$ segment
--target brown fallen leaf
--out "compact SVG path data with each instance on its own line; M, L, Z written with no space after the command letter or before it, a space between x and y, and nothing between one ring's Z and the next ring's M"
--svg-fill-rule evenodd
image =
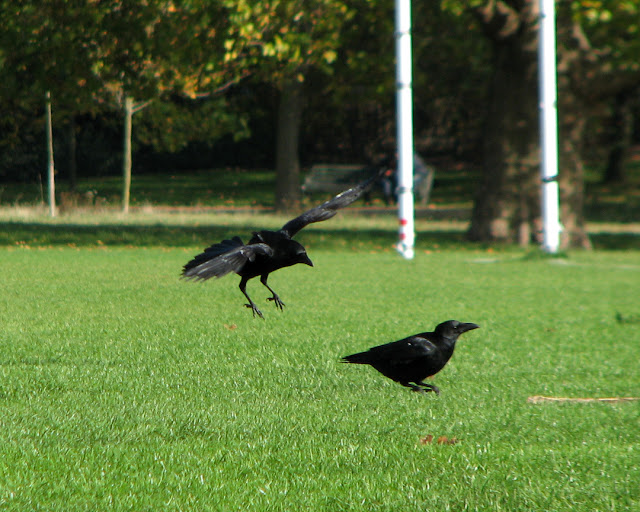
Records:
M438 444L444 444L453 445L458 443L459 439L455 437L448 438L445 436L440 436L437 441Z
M223 324L225 328L229 330L233 330L237 329L237 325L235 324Z
M454 437L449 438L446 436L439 436L436 441L437 444L444 445L452 445L461 441L458 438ZM430 434L420 439L420 444L430 444L433 442L434 436Z

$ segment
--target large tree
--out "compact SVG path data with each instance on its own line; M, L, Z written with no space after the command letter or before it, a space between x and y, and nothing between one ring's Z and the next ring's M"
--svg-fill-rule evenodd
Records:
M298 147L308 74L313 70L330 73L340 45L340 31L342 26L354 13L346 1L334 0L311 3L305 0L276 0L261 2L252 2L245 0L227 0L229 27L225 47L227 51L226 60L245 72L250 71L253 79L273 85L278 90L276 168L276 208L281 211L296 209L301 195L299 175L300 167Z
M539 0L492 0L475 2L473 10L493 48L493 78L489 88L488 114L484 136L484 151L482 180L477 190L468 237L474 240L496 240L528 242L533 234L540 229L539 127L537 64ZM640 72L634 57L637 44L632 36L638 29L637 3L618 0L597 2L563 2L558 4L557 23L558 86L561 221L564 227L562 247L590 247L583 211L584 191L584 168L582 152L586 121L595 104L614 95L633 88L640 82ZM603 24L610 32L605 35Z
M0 64L5 76L0 91L2 98L31 109L35 98L44 103L44 92L50 90L56 113L69 119L69 140L74 136L74 117L85 112L100 113L116 108L124 114L123 167L124 171L123 208L127 209L131 167L131 115L150 103L175 103L175 96L203 101L236 80L235 69L225 65L224 37L228 26L225 7L219 2L194 1L186 3L161 0L127 3L116 0L68 4L59 0L26 1L17 3L0 0L4 29L0 34ZM154 142L162 140L170 147L182 146L197 130L220 134L220 126L232 126L233 117L224 112L224 102L217 101L218 112L209 123L182 123L182 129L173 142L167 142L175 116L158 122L157 129L165 130L166 136L154 136L146 130L147 140Z
M209 87L221 76L217 67L204 74L202 69L223 59L222 40L217 38L217 29L224 24L224 11L217 4L168 2L161 0L124 4L117 0L106 0L93 7L99 28L92 63L93 76L97 76L102 86L99 92L100 99L116 104L124 114L123 163L123 184L122 205L124 213L128 212L132 162L132 119L134 113L147 107L153 101L162 100L172 93L195 97L200 89ZM211 46L208 56L204 54L204 47L208 42Z
M602 180L605 184L620 184L625 182L627 177L625 164L633 141L635 116L634 107L640 106L640 88L635 91L626 91L615 96L611 102L611 113L605 127L607 147L607 160Z
M44 105L46 96L46 143L50 212L55 213L53 144L52 137L52 103L55 104L55 115L57 119L63 118L72 119L75 112L91 109L91 96L87 92L88 79L85 64L91 51L91 46L88 42L92 37L92 15L81 5L66 5L62 2L54 0L38 2L12 2L1 0L0 5L4 29L0 32L0 67L3 77L0 93L3 103L12 105L13 109L35 110L39 104Z

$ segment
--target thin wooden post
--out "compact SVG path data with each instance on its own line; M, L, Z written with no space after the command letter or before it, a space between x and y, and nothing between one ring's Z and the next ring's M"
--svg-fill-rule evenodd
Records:
M47 91L45 96L46 102L46 133L47 155L48 196L49 212L52 217L56 216L55 187L55 172L53 146L52 121L52 117L51 96L50 91Z
M131 126L133 118L133 99L131 96L127 96L124 100L124 144L122 168L123 180L124 183L122 191L122 213L129 213L129 197L131 194Z
M129 95L125 99L125 111L123 161L123 186L122 209L123 213L127 214L129 210L131 180L132 160L131 148L132 128L133 104L133 100Z

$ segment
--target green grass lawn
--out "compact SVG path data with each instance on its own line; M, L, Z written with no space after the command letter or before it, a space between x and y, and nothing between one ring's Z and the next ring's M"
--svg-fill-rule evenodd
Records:
M265 301L269 293L255 280L248 289L266 316L256 320L244 306L236 275L198 285L177 279L181 266L202 247L199 238L182 246L130 248L88 243L79 248L43 242L0 247L3 275L0 307L0 510L262 511L266 510L455 511L627 511L640 509L640 402L527 404L528 396L597 397L640 396L640 260L638 251L576 252L563 259L531 258L518 249L453 248L447 245L420 249L414 261L404 261L387 247L363 246L348 238L327 250L321 234L305 234L315 268L298 266L276 272L269 281L287 305L283 313ZM463 336L450 363L434 380L443 393L439 396L415 394L368 368L338 363L341 356L434 327L438 322L452 318L479 323L482 328ZM457 444L437 444L439 436L458 439ZM435 437L431 444L420 443L427 434Z
M272 206L275 187L275 174L271 171L233 169L213 169L179 172L174 174L140 175L133 174L131 189L131 204L135 206L151 204L170 206ZM78 184L76 198L81 202L94 202L99 206L120 205L122 190L122 178L118 176L106 177L82 178ZM21 204L33 204L46 200L46 186L44 192L39 183L24 184L16 183L2 183L0 187L0 204L8 205ZM59 202L64 208L68 184L61 180L56 187Z

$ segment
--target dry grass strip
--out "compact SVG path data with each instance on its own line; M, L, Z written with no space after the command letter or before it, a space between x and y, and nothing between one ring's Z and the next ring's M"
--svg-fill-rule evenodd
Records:
M640 400L640 397L603 397L599 398L591 397L586 398L574 397L559 397L537 396L532 396L527 399L527 403L539 404L549 402L560 402L583 403L591 403L595 402L610 403L614 403L636 401Z

